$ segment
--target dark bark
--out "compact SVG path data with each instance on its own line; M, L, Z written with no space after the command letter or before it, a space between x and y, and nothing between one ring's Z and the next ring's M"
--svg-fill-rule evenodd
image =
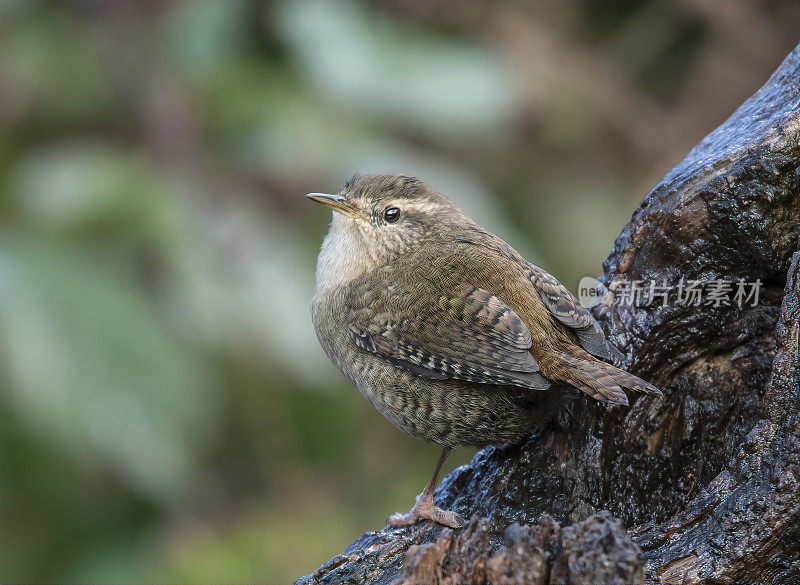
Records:
M638 396L628 408L608 408L583 397L548 430L521 445L480 450L470 464L446 476L436 494L437 503L474 519L467 528L453 532L424 521L411 527L366 533L346 550L298 583L698 583L800 583L800 258L800 50L798 46L763 87L674 167L644 200L618 238L604 265L603 281L614 290L627 280L670 285L668 305L656 299L648 307L606 302L594 312L615 345L627 355L622 366L662 388L663 398ZM680 280L718 281L762 282L759 303L687 306L677 300Z

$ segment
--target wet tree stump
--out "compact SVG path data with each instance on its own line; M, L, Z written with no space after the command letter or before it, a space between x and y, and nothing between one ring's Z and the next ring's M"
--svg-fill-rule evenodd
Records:
M346 551L298 581L302 585L358 583L402 584L463 583L534 584L660 583L800 584L800 578L800 176L800 46L789 55L765 85L673 168L643 200L603 265L602 281L609 291L594 312L613 344L626 354L621 366L661 387L664 397L634 396L630 408L603 406L583 396L550 428L521 445L480 450L469 465L458 468L444 479L436 494L436 503L473 519L466 528L453 531L425 522L363 534ZM691 292L701 290L699 301Z

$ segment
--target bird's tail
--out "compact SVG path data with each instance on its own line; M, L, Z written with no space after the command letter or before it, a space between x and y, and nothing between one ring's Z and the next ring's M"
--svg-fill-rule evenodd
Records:
M559 357L570 366L567 373L563 375L563 380L579 389L599 401L614 404L628 405L628 400L623 388L650 394L662 395L660 391L653 385L638 377L607 363L592 358L583 359L560 353Z

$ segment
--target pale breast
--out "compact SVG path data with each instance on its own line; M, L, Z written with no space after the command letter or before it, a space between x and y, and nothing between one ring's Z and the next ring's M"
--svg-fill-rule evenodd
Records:
M363 232L370 228L359 221L343 217L339 214L334 212L329 229L323 241L317 263L316 274L316 286L317 292L346 286L375 266L374 258Z

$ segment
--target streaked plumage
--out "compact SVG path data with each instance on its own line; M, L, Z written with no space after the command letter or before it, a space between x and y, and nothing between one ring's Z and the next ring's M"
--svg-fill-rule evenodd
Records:
M399 174L353 176L338 196L311 195L336 211L320 252L312 317L319 341L330 359L386 418L405 431L441 445L446 451L459 444L483 445L516 442L542 427L571 396L568 384L601 401L616 404L628 404L623 388L658 394L658 390L646 382L601 360L610 360L619 352L609 345L594 318L551 274L528 262L502 239L478 226L445 197L417 179ZM453 524L452 517L432 516L438 521ZM416 520L408 515L396 523ZM416 516L432 517L425 510Z

